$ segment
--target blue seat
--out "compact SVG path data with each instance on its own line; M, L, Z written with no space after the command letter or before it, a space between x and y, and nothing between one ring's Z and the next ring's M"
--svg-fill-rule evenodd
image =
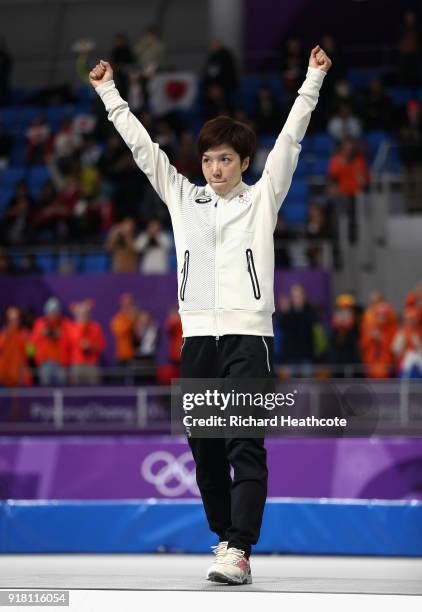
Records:
M296 200L306 200L309 195L309 186L306 180L300 178L295 174L291 185L288 194L289 199Z
M174 249L169 255L169 265L170 271L175 272L177 271L177 261L176 252Z
M36 255L35 259L36 261L36 265L41 269L43 273L52 273L57 271L57 262L54 256L46 254L42 254L40 255Z
M10 133L19 122L19 110L14 107L5 107L0 109L0 122L3 126L6 133Z
M90 273L104 273L109 271L109 256L104 253L100 253L96 254L92 254L84 256L82 266L84 271Z
M30 183L43 184L50 179L50 173L48 167L45 165L35 165L30 168L28 175L28 180Z
M26 168L22 167L10 167L0 171L0 186L14 186L18 181L23 180L26 176Z
M45 112L45 117L47 122L55 132L60 126L62 122L66 119L71 119L73 112L73 107L65 106L52 106L47 108Z
M26 146L25 142L20 139L17 139L13 142L10 154L10 162L11 166L20 166L25 163L26 153Z
M374 149L378 149L378 148L382 142L392 140L388 132L381 130L374 130L366 133L365 135L365 139L369 147Z
M0 215L2 215L5 211L9 202L12 197L14 192L14 188L12 187L1 187L0 190Z
M293 203L289 202L286 197L286 200L283 204L281 208L281 212L284 219L287 224L295 225L305 223L308 215L308 206L306 202L300 202L298 201Z
M401 106L405 106L408 101L414 97L411 89L404 87L394 87L396 88L389 89L388 92L390 95L394 106L400 107Z
M310 144L309 146L313 153L319 155L321 154L330 155L334 147L334 142L333 138L329 135L325 133L318 133L310 136Z
M20 128L24 130L29 127L32 122L39 116L44 116L44 110L42 107L32 106L27 106L19 109L19 115L18 120Z
M312 160L308 162L309 167L309 171L312 175L317 176L326 176L328 172L329 162L329 157L317 157Z

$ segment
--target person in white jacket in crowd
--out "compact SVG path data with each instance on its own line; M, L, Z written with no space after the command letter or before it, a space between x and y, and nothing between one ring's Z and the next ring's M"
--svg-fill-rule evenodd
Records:
M112 65L102 59L90 73L90 81L103 101L109 118L131 150L135 161L169 209L173 228L178 266L179 309L183 330L183 343L181 349L181 379L199 378L232 379L273 379L274 246L273 237L279 209L288 192L311 114L317 103L322 82L332 62L318 44L311 50L306 78L272 150L268 156L262 176L256 184L249 186L242 181L242 173L247 169L255 144L255 134L248 126L229 117L218 117L205 123L199 135L198 144L206 186L195 186L170 164L167 156L151 138L114 86ZM214 548L215 559L207 573L207 580L232 584L252 583L249 558L252 547L258 542L266 498L268 474L264 438L224 437L189 437L188 441L196 464L196 477L210 529L220 540Z

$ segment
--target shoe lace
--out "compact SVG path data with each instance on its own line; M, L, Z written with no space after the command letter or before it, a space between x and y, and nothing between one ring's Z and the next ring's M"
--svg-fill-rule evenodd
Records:
M216 556L217 560L218 560L223 557L226 552L226 550L228 542L224 541L225 542L221 542L217 545L211 547L213 551L213 552Z
M230 563L234 564L241 560L244 557L245 553L244 551L233 547L227 549L224 559L225 563Z

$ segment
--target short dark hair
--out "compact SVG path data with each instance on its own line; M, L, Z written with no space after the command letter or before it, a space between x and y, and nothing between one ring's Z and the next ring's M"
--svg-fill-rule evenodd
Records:
M241 161L252 155L256 145L256 136L254 131L247 125L230 117L223 115L207 121L203 126L199 134L198 141L198 150L201 157L208 150L226 144L230 146L239 154Z

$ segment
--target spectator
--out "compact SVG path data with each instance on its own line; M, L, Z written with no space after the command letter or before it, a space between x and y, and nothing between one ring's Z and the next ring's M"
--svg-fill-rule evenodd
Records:
M290 229L281 215L278 215L277 222L274 234L275 256L275 268L278 269L291 267L291 259L289 251L289 244L285 243L290 241L295 237L294 232Z
M333 366L332 375L336 377L340 377L345 375L345 366L356 366L361 363L359 344L359 331L358 322L355 309L356 304L353 296L346 294L342 294L337 297L331 324L329 360ZM355 367L352 372L356 373Z
M114 72L114 80L121 96L126 100L128 96L129 82L128 74L130 69L133 65L135 60L128 38L124 33L117 33L114 38L110 56Z
M167 233L163 231L159 220L153 219L148 224L146 230L139 234L134 243L135 251L140 254L140 271L144 274L154 274L165 273L169 271L169 252L174 244L172 239Z
M393 106L391 98L385 89L381 79L376 78L371 80L367 89L364 93L362 106L363 110L363 118L365 130L391 130L393 123Z
M138 313L138 309L132 295L127 293L121 295L120 300L120 309L113 317L111 323L111 329L115 339L116 349L116 358L117 364L125 370L128 371L132 365L135 355L134 341L135 335L134 331Z
M319 241L329 241L332 237L329 224L326 218L324 210L319 205L311 204L308 209L308 217L305 228L305 235L306 239L311 241L315 244L312 244L308 247L306 252L309 264L312 267L323 266L322 253L322 248L316 243Z
M104 351L106 344L104 335L101 327L98 322L91 320L91 312L93 305L92 300L87 300L81 302L72 304L71 309L74 315L75 320L70 330L71 358L70 356L71 372L71 380L73 384L78 385L88 384L89 385L100 385L101 373L99 365L101 355Z
M134 246L135 238L135 224L132 218L127 218L112 227L107 238L105 246L106 250L110 251L112 255L112 271L118 273L134 272L138 270L138 256Z
M418 309L413 306L406 306L403 316L403 320L392 340L392 351L394 355L396 363L396 369L399 377L404 378L422 378L422 328Z
M266 86L259 87L257 94L256 107L254 115L254 123L259 134L273 134L279 131L279 128L282 122L281 110L270 88Z
M145 29L144 33L134 48L137 63L140 73L140 77L143 99L146 106L149 102L149 92L148 87L149 81L157 72L162 66L165 56L166 46L160 36L158 26L152 25ZM131 103L131 108L133 107Z
M26 163L30 165L33 164L44 164L45 158L48 148L50 137L50 129L42 116L37 116L32 122L26 131L25 135L26 137Z
M280 65L283 83L288 98L286 101L287 106L290 106L292 101L297 95L297 91L302 84L303 76L306 72L307 68L307 58L306 53L304 53L302 41L297 36L290 36L283 45L280 55Z
M392 341L397 330L397 317L393 306L388 303L379 291L372 291L370 298L370 304L364 313L361 327L360 344L362 360L365 365L366 376L370 378L387 378L391 376L393 364Z
M328 133L338 142L342 141L346 138L353 138L358 139L362 134L362 125L361 121L357 116L352 114L351 106L343 102L339 107L338 111L329 121L327 127Z
M307 299L304 288L298 284L294 284L291 289L289 298L282 296L279 306L278 322L281 328L282 344L281 350L282 362L291 367L291 372L293 376L299 373L309 376L311 375L311 365L314 360L314 326L317 320L315 311Z
M207 56L203 72L203 84L205 91L212 85L219 85L222 89L230 94L237 89L238 83L238 77L235 59L233 53L223 45L222 41L218 39L213 39L210 44L210 51L208 56Z
M0 171L8 167L9 165L9 159L11 148L11 140L7 134L6 134L2 125L0 125Z
M10 102L10 87L11 75L13 63L12 57L7 48L6 41L3 35L0 34L0 107L8 105Z
M28 367L27 347L29 340L28 331L23 328L19 309L14 306L9 306L6 311L6 320L4 328L0 331L0 384L8 387L12 387L31 384L32 380L30 371Z
M9 202L5 213L0 225L1 229L2 239L4 243L14 245L21 245L29 242L33 234L33 227L31 221L31 210L33 207L33 200L29 193L26 181L22 180L16 184L15 193Z
M41 269L37 264L34 254L29 253L22 256L19 268L17 271L20 274L31 275L35 275L43 273Z
M44 305L44 316L40 317L35 321L32 334L32 342L35 348L35 357L38 367L38 373L41 385L50 385L54 383L61 385L66 382L67 374L67 369L69 365L71 344L71 328L72 324L70 320L62 315L60 302L56 297L50 297Z
M167 332L169 339L169 360L171 365L179 366L181 361L181 355L183 340L183 335L181 320L177 308L172 308L169 313L164 325L165 331Z
M179 150L174 164L177 170L192 182L196 182L202 173L201 168L201 163L199 159L196 147L195 138L193 132L189 130L184 130L181 135Z
M369 170L364 156L358 149L356 142L350 138L345 138L341 144L338 151L330 158L328 174L333 183L336 187L339 198L341 200L340 205L346 207L349 223L348 222L349 243L355 243L357 238L356 215L356 196L368 186L370 179Z
M135 363L136 365L137 381L154 382L159 338L159 326L152 318L150 313L144 309L138 312L135 322L134 329Z
M79 135L75 133L73 124L69 119L65 119L61 124L59 129L52 139L50 150L53 160L62 174L67 174L71 169L75 153L82 142Z
M49 167L53 178L54 185L58 193L57 198L49 204L44 206L36 215L36 225L39 230L49 229L53 231L55 238L61 241L71 241L77 234L76 207L81 198L81 187L78 171L74 170L63 177L59 174L52 162Z
M397 68L399 84L403 86L418 88L420 80L421 46L421 34L415 11L411 10L405 10L398 43L398 63Z
M3 253L0 248L0 275L5 275L14 274L16 270L13 264L13 263L7 255Z
M403 165L404 193L406 199L409 212L419 212L422 208L422 115L419 101L411 100L407 103L406 110L406 119L402 124L399 131L399 153Z
M220 83L210 83L205 90L205 105L204 110L206 119L211 119L221 115L232 116L234 111L234 106L228 99L226 91Z

